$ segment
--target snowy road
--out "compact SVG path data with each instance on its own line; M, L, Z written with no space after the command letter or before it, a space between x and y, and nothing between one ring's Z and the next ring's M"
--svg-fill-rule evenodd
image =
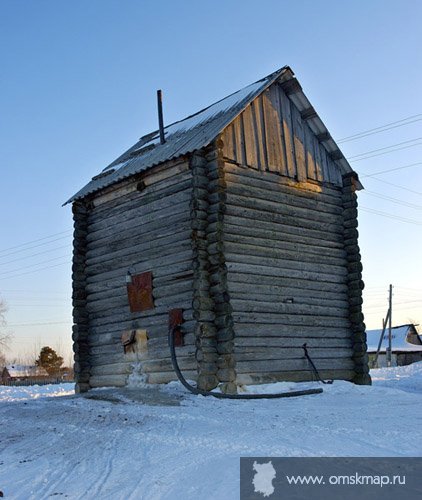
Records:
M75 396L51 397L71 393L71 385L42 388L0 388L0 488L6 499L38 500L53 497L79 499L238 499L238 469L240 456L422 456L422 434L416 431L422 424L422 363L408 367L373 371L374 387L362 387L343 382L324 387L324 394L291 399L247 401L225 401L186 394L177 383L162 389L161 405L142 404L117 391L92 391L93 400ZM296 387L301 384L274 384L271 391Z

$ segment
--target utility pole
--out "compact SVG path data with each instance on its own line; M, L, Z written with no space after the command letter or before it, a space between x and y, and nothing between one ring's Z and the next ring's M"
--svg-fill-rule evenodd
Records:
M392 355L392 288L393 288L391 284L389 286L389 307L388 328L388 346L386 359L387 363L387 367L391 367Z
M389 296L388 301L389 305L385 319L384 318L382 322L383 326L378 345L376 353L372 363L372 367L375 368L377 365L378 358L382 347L382 344L387 327L388 323L388 333L389 331L388 340L388 346L386 349L386 364L388 367L391 366L392 339L392 287L391 283L389 286Z

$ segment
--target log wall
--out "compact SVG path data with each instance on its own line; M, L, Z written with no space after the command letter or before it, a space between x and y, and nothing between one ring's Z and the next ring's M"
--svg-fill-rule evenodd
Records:
M312 380L314 377L301 346L306 342L311 356L323 377L352 380L355 376L355 367L350 316L348 256L344 243L344 227L342 190L334 185L321 184L317 191L312 184L307 190L305 183L292 182L274 172L260 171L226 162L224 166L226 186L223 241L221 245L227 268L227 282L234 328L234 356L236 364L237 383L264 382L274 380Z
M192 177L188 161L170 164L159 176L154 169L135 181L130 189L126 186L123 194L112 192L106 195L102 193L91 201L90 208L83 214L84 250L79 260L83 266L79 271L81 279L76 282L84 310L88 317L88 333L80 333L81 326L77 327L79 337L86 346L85 366L89 367L89 381L86 369L80 376L80 383L89 383L89 387L126 384L129 375L135 371L147 382L166 382L175 378L167 345L168 311L173 308L183 308L185 322L182 328L184 334L185 346L177 348L180 365L189 378L195 378L197 365L194 354L194 323L192 306L193 284L190 205L192 194ZM134 274L152 270L154 308L143 312L130 313L125 280L128 269ZM121 341L123 330L147 329L148 339L148 352L142 356L124 353ZM78 352L83 348L81 343L77 348Z

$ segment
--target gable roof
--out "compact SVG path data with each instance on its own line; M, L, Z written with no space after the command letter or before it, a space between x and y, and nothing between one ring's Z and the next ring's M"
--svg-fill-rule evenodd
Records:
M68 200L65 204L72 202L166 161L191 153L208 145L259 95L265 91L272 84L277 81L283 85L284 90L302 114L310 113L308 123L313 132L320 137L328 153L332 156L342 173L353 171L317 114L304 94L290 67L285 66L280 69L188 117L165 127L164 130L166 143L161 144L158 130L144 136L134 145L109 165L99 174L93 177L90 182ZM363 187L358 183L358 188Z
M406 325L397 326L392 328L392 352L415 351L422 351L422 341L419 335L417 334L415 326L412 324L404 324ZM381 328L376 330L370 330L366 332L367 336L367 352L375 352L377 351L379 340L382 332ZM388 346L388 330L386 329L380 351L381 353L385 353ZM415 343L409 341L411 336Z

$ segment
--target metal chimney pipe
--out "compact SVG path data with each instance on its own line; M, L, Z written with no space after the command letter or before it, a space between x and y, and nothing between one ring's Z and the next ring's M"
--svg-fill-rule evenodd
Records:
M160 139L160 143L163 144L165 143L164 128L163 118L162 99L162 92L161 90L157 90L157 97L158 115L159 125Z

